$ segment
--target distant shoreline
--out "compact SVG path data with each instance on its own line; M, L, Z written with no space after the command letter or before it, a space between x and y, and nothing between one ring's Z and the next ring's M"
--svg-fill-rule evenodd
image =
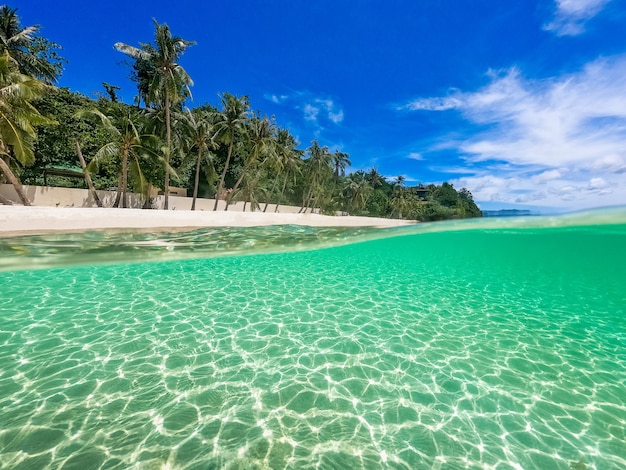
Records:
M296 225L318 227L372 227L381 228L411 225L417 222L406 220L349 216L327 216L318 214L276 213L223 211L153 210L110 208L82 208L30 206L0 206L0 237L87 231L91 230L102 231L153 231L157 232L179 230L190 230L207 227L244 227L278 225Z

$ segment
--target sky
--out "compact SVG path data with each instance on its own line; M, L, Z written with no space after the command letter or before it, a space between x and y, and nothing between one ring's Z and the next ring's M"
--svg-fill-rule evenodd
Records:
M288 128L305 149L314 139L334 150L349 153L352 164L348 171L376 169L390 180L402 174L409 185L449 182L457 189L467 187L483 210L518 208L550 213L626 204L626 0L194 0L111 0L100 3L77 0L18 0L7 4L17 9L23 26L41 25L41 35L61 45L68 62L58 85L94 98L104 92L102 81L119 86L123 101L132 104L136 91L125 56L112 47L117 41L132 45L154 41L154 20L168 24L174 35L197 42L179 60L194 82L192 107L207 103L218 105L221 92L250 96L252 108L275 118L279 126Z

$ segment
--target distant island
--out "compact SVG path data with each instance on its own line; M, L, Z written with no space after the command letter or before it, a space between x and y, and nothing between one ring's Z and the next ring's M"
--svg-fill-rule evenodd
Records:
M541 214L529 210L511 209L502 209L500 210L482 210L483 217L506 217L529 216L537 216Z

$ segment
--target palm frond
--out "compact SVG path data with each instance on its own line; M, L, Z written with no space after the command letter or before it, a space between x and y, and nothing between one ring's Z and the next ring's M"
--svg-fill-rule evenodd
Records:
M150 53L140 48L134 47L136 46L131 46L121 42L116 42L113 47L118 51L123 53L134 59L146 60L150 60L151 56Z
M121 151L121 148L118 142L109 142L103 146L98 150L94 156L92 161L101 162L99 161L107 160L111 158L119 156Z

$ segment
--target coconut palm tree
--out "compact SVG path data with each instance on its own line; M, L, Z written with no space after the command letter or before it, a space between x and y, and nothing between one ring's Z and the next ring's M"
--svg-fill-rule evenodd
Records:
M266 198L268 193L259 185L259 176L257 175L248 174L244 179L240 188L234 193L234 197L239 200L244 200L243 211L245 213L248 202L250 205L250 211L253 212L257 209L260 209L259 201L258 197L259 193Z
M42 96L46 89L46 85L37 79L21 74L6 50L0 57L0 169L7 179L14 187L23 205L31 205L24 191L19 180L12 170L10 165L11 161L26 166L34 163L34 144L36 137L35 125L48 124L53 123L41 115L32 104L34 100Z
M267 199L263 211L266 212L270 201L274 199L276 191L280 180L279 175L284 174L282 189L276 205L275 212L278 212L279 203L283 196L289 177L294 175L296 170L301 162L301 156L302 152L296 149L299 144L287 129L277 129L274 138L274 151L269 159L266 160L266 165L270 174L275 175L270 195Z
M131 110L119 107L115 116L107 116L98 110L82 111L77 114L84 117L89 114L97 117L113 139L99 149L90 163L89 167L95 168L104 160L118 157L120 166L120 177L118 187L118 194L114 206L128 207L127 195L129 174L133 176L135 186L144 196L148 196L149 185L142 170L142 165L145 159L151 159L158 160L162 158L158 150L158 138L151 134L143 134L142 129L143 123L140 116Z
M403 187L405 182L406 182L406 177L403 175L399 175L395 177L393 183L395 187L398 187L402 188Z
M62 66L59 61L63 60L52 51L57 45L37 35L40 25L22 27L16 10L5 5L0 7L0 53L8 52L12 60L16 63L20 73L39 79L48 83L56 82L62 70ZM48 58L57 61L52 63Z
M349 158L349 154L336 150L332 155L332 163L334 167L334 174L335 182L337 182L340 176L345 176L345 171L347 167L351 165L351 162Z
M193 196L191 210L195 210L198 191L200 174L203 161L206 162L205 171L208 177L212 179L215 175L215 170L209 150L216 147L214 140L214 114L202 108L197 108L192 111L188 110L185 115L183 130L190 146L189 151L196 151L195 172Z
M320 147L316 139L314 140L310 148L308 149L309 157L306 161L306 165L308 172L309 184L309 188L303 201L302 207L299 212L305 213L307 209L311 207L314 199L319 199L322 194L323 184L332 173L331 160L332 157L327 147Z
M99 197L92 180L91 175L83 155L81 146L79 140L75 140L76 152L86 181L90 192L93 198L96 203L97 207L103 207L103 203Z
M349 204L349 206L355 213L362 210L366 205L369 197L373 191L372 187L365 177L360 174L354 174L350 175L347 179L344 191L347 197Z
M171 114L172 106L183 102L190 94L189 87L194 84L186 71L177 62L179 58L194 42L185 40L172 34L167 24L160 24L154 19L155 29L155 45L149 44L142 44L139 48L119 42L114 45L117 50L124 53L134 59L139 63L147 65L148 76L147 95L143 98L148 103L155 104L163 109L165 114L166 138L165 156L164 209L168 210L168 204L170 172L170 156L172 152L172 129Z
M403 186L406 179L403 175L399 175L394 179L393 186L393 192L391 201L392 215L397 215L401 220L403 212L406 212L407 207L408 203L406 192Z
M227 157L225 163L220 179L215 199L214 211L217 210L218 202L224 191L224 181L228 171L236 141L245 130L245 123L248 118L249 106L249 101L247 96L238 97L225 92L221 97L222 105L222 109L219 114L219 118L215 124L215 139L223 143L228 145Z
M382 186L385 181L385 177L381 175L376 168L371 168L369 172L366 176L371 186L375 189L380 186Z
M271 159L275 152L275 142L273 138L275 128L275 124L267 117L262 118L258 115L247 121L246 143L247 145L247 157L240 175L232 189L231 197L227 197L225 210L228 210L228 206L233 194L237 191L243 180L254 164L258 162L261 157Z

